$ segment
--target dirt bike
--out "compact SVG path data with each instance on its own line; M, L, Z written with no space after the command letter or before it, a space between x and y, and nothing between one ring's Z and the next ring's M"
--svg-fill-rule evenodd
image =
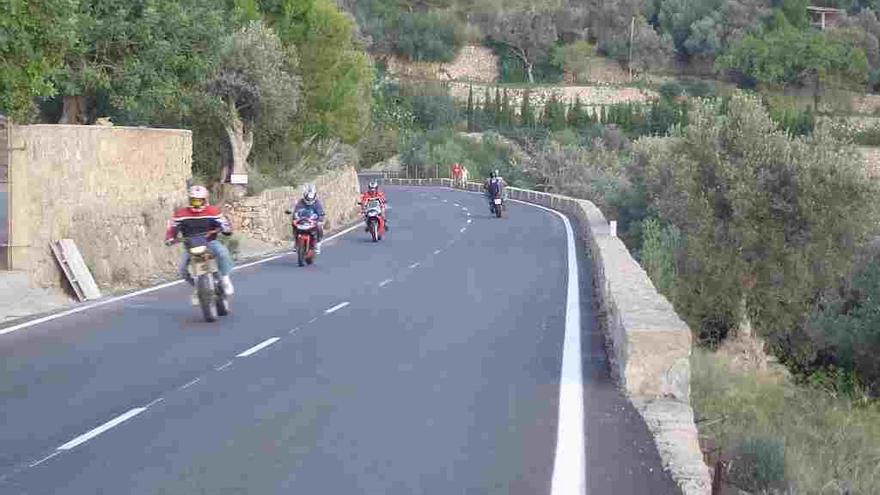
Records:
M383 207L380 200L376 199L369 199L363 209L369 233L370 232L373 242L381 240L385 232L385 224Z
M495 194L490 203L490 211L495 214L497 218L502 218L502 212L504 208L504 204L502 196L500 192Z
M203 234L183 237L184 246L189 255L187 269L194 282L198 295L199 303L204 319L209 322L215 322L218 316L225 316L229 314L230 308L230 296L225 294L217 261L208 246L209 236L220 231L214 230Z
M294 214L292 225L295 232L295 241L297 256L298 266L302 267L306 264L311 265L315 259L315 247L318 223L316 214L310 210L306 209L298 209ZM287 211L288 215L291 212Z

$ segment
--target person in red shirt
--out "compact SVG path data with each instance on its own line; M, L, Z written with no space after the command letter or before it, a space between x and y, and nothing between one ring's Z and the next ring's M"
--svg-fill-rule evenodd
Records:
M462 174L462 169L460 164L459 163L455 163L452 167L452 176L455 184L459 184L461 182Z
M176 242L177 236L191 237L216 230L228 236L233 234L231 224L218 208L208 203L208 191L204 186L194 185L189 188L189 206L175 211L166 231L165 244L170 245ZM208 236L208 247L214 255L217 261L225 294L232 295L234 290L229 276L234 265L231 255L225 246L218 240L216 231ZM179 267L181 277L194 287L194 283L187 269L189 258L188 250L184 249L183 258ZM195 291L192 299L194 305L198 305L198 295Z
M367 191L363 192L359 201L358 204L363 207L370 199L377 199L381 202L382 208L382 215L384 218L385 230L390 230L388 223L387 212L387 201L383 192L379 190L378 182L374 179L369 180ZM369 225L367 222L366 229L369 232Z

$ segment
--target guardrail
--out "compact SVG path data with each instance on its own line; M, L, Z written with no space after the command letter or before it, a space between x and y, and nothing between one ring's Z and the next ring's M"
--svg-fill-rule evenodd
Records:
M709 494L711 489L709 470L704 463L690 404L690 359L692 340L691 331L678 316L666 298L657 292L647 274L631 255L624 244L613 232L604 215L592 202L550 193L507 187L509 198L550 208L566 213L575 221L578 236L586 242L592 259L595 294L599 309L599 321L611 343L610 361L612 373L643 417L651 430L665 467L685 494ZM399 185L444 187L482 193L482 183L454 184L452 179L440 178L413 179L385 178L381 181L388 185Z

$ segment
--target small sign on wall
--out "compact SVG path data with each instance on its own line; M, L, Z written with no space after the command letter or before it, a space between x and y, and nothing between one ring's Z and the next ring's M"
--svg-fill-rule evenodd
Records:
M246 174L231 174L230 177L230 183L235 184L247 184L248 182L248 175Z

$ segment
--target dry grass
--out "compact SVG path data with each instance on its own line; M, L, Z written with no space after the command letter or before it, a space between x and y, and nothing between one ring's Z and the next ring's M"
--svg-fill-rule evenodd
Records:
M880 494L880 404L858 405L849 399L834 397L826 392L796 385L774 365L761 364L758 356L747 357L755 350L736 344L717 353L696 349L692 358L692 400L698 418L714 419L725 418L721 421L706 421L700 425L700 434L723 448L724 452L733 452L748 439L763 439L781 443L784 447L784 490L766 490L762 493L849 494Z

